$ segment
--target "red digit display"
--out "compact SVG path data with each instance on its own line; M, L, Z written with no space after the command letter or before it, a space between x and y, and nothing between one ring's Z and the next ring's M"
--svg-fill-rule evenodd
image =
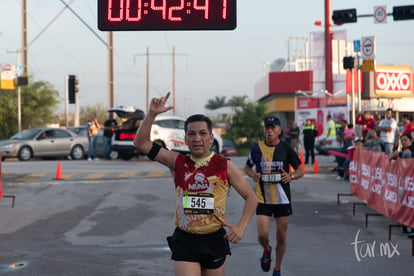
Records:
M204 19L208 20L209 16L209 0L204 0L204 5L200 5L198 0L194 0L194 8L195 10L199 10L204 11ZM225 2L224 0L223 3ZM201 0L200 2L202 2Z
M236 28L236 0L98 0L98 28L103 31L153 30L232 30Z

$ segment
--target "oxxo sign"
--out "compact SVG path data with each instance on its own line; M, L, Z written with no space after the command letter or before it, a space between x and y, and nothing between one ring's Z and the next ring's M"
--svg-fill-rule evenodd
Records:
M412 74L410 71L406 72L398 71L393 72L385 71L375 71L375 93L379 96L407 96L412 95Z

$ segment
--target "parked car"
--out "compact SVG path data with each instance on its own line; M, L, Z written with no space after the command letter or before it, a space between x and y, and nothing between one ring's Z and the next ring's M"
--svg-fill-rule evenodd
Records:
M97 156L99 157L103 157L104 155L104 146L103 129L100 129L96 137L97 141ZM80 136L87 137L88 137L88 128L85 124L84 126L68 127L68 129ZM111 159L117 159L115 158L117 157L113 158Z
M112 150L118 152L121 159L128 160L140 154L134 145L133 142L137 130L141 121L144 117L144 113L136 113L137 108L129 107L116 107L109 110L109 112L115 112L120 118L127 118L121 126L116 129L112 144ZM189 150L184 140L185 133L184 128L185 119L177 116L160 115L156 117L151 130L151 140L171 150L188 154ZM211 150L217 153L221 153L223 145L222 139L217 132L213 131L215 139L211 146Z
M222 155L227 156L237 156L237 150L234 144L231 140L224 139L223 142L223 144Z
M123 118L124 120L122 124L116 128L114 134L112 138L112 148L111 146L112 153L117 153L118 157L124 160L129 160L133 157L139 157L140 153L133 143L135 136L137 130L141 122L145 116L144 112L141 110L131 106L127 107L122 106L118 106L112 108L107 111L116 113L119 118Z
M0 149L2 160L9 158L17 158L21 161L27 161L33 157L51 158L62 157L71 157L71 159L78 160L83 159L88 149L88 141L86 137L80 136L69 130L57 128L32 128L17 133L8 139L0 141Z
M335 151L340 151L342 148L341 143L339 142L334 138L330 139L322 138L320 139L318 139L315 143L315 148L317 152L321 155L329 155L329 153L328 153L330 150Z

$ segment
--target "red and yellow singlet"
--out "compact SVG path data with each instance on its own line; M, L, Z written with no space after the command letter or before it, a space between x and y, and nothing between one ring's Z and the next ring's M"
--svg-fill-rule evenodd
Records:
M178 227L187 232L197 234L206 234L218 231L223 226L225 219L226 200L230 189L230 185L227 176L227 158L213 153L206 158L198 160L193 159L188 155L179 155L176 161L175 179L176 201L175 223Z

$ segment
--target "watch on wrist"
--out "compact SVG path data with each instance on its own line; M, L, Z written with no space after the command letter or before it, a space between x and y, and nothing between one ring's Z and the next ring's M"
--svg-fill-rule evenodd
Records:
M296 179L295 178L293 173L290 174L292 180Z

